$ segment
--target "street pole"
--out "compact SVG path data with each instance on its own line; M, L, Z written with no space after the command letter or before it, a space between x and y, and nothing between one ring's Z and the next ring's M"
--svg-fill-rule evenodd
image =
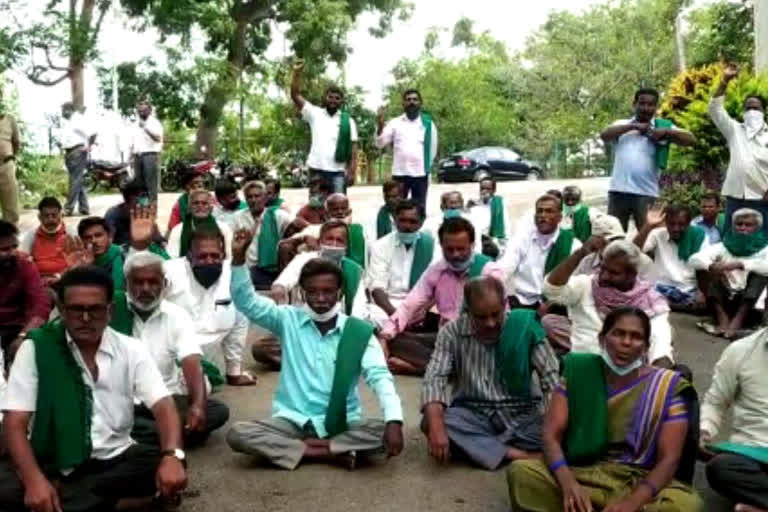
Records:
M115 113L117 113L119 108L119 82L117 68L117 64L114 62L112 70L112 87L113 91L112 98L112 108Z
M683 10L681 9L675 20L675 31L679 72L683 72L687 69L684 43L683 28Z
M754 0L754 7L755 45L754 65L756 73L760 73L768 71L768 0Z

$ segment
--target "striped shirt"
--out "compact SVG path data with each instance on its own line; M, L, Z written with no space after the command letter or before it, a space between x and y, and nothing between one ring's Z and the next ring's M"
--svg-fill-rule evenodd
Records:
M469 316L465 314L447 324L439 331L435 349L426 370L421 393L422 407L431 402L438 402L447 406L458 402L464 406L489 414L498 413L508 427L515 425L515 417L528 413L538 406L542 412L548 405L551 394L559 383L559 364L555 354L548 343L539 343L531 352L531 395L527 397L511 394L500 377L496 366L495 346L484 344L473 338ZM449 382L453 383L453 395L449 396Z

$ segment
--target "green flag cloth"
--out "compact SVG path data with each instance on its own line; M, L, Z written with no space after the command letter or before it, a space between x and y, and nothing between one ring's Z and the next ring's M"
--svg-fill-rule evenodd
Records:
M545 263L544 275L548 274L561 263L570 256L575 236L574 232L570 230L560 230L558 237L554 244L550 250Z
M424 152L423 154L425 175L429 175L431 167L431 160L433 155L431 155L432 133L432 117L429 113L422 111L420 117L425 130L424 137Z
M768 447L762 447L730 442L723 442L708 446L711 451L718 453L726 452L729 453L735 453L759 462L762 464L768 464Z
M348 235L348 241L347 256L354 261L364 269L366 266L365 258L366 252L365 239L363 226L357 223L349 224Z
M389 210L385 204L379 210L377 216L376 224L377 228L377 239L381 238L392 232L393 225L392 224L392 218Z
M592 226L589 211L589 207L584 205L573 213L573 231L576 238L583 243L587 241L592 236Z
M123 271L123 267L124 261L123 254L119 246L111 244L107 251L100 256L94 259L94 265L95 265L107 271L111 276L114 284L115 290L125 290L125 279Z
M506 239L506 229L504 219L504 202L502 197L493 195L490 204L491 219L489 233L492 238L501 239Z
M508 313L500 339L495 348L496 364L502 380L512 394L528 397L530 393L531 370L530 365L530 353L532 348L546 339L546 333L536 317L536 311L527 309L513 309Z
M278 247L280 239L279 229L278 231L276 212L277 208L273 206L266 209L262 215L261 224L258 240L258 267L270 271L277 271L278 267Z
M716 223L715 224L722 237L724 235L725 231L725 223L726 217L724 212L720 212L717 217L716 219Z
M723 238L723 244L730 254L736 257L749 257L761 251L768 245L768 241L761 229L751 234L737 233L733 229L729 229Z
M490 257L479 253L475 253L473 258L473 262L469 270L468 277L471 279L481 276L483 268L488 263L494 260Z
M189 197L187 192L182 193L178 198L179 214L179 218L183 221L186 217L188 213L188 207Z
M669 141L664 141L664 143L657 143L656 146L656 156L655 154L656 165L659 170L665 170L667 167L669 158L670 146ZM672 121L664 119L656 118L654 121L654 129L667 129L672 127L673 125Z
M153 242L149 245L148 251L157 255L161 257L166 261L171 259L170 255L167 252L163 247Z
M343 289L345 304L345 314L350 315L352 314L352 308L354 303L354 299L356 295L364 272L362 267L348 257L344 257L341 263L341 267L344 280Z
M687 262L691 256L699 251L706 237L706 232L701 228L697 226L693 226L689 225L684 232L681 239L678 243L678 256L682 261Z
M568 426L565 436L565 446L566 460L570 463L575 464L592 462L601 456L608 446L608 423L607 394L603 360L600 355L572 352L563 358L563 374L566 383L568 396Z
M326 412L325 427L329 438L344 432L348 429L347 418L347 400L350 392L356 384L360 376L362 358L374 331L374 325L354 317L347 317L345 325L338 345L333 378L328 407Z
M93 400L91 388L85 383L82 371L68 345L64 326L59 322L53 322L29 331L27 336L35 345L35 361L38 378L36 406L30 441L37 462L43 469L54 470L75 468L90 458L92 449L91 438L91 423L93 408Z
M338 136L334 159L337 162L346 163L351 159L352 153L351 128L351 123L349 114L346 108L342 108L339 113L340 115L340 120Z
M431 234L421 231L413 249L414 255L409 280L409 290L412 289L432 262L434 251L435 241Z

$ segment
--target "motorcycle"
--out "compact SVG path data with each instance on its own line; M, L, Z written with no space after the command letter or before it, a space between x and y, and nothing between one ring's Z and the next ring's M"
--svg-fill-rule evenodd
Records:
M204 176L205 186L207 189L212 190L216 180L220 176L220 172L215 161L211 160L205 160L194 162L186 162L178 160L172 162L161 171L161 187L164 191L169 192L177 191L179 189L182 176L188 173L192 173Z
M96 190L100 185L107 189L112 189L116 188L121 189L129 182L133 179L133 173L129 162L116 163L103 160L89 160L85 177L86 181L86 187L92 192Z

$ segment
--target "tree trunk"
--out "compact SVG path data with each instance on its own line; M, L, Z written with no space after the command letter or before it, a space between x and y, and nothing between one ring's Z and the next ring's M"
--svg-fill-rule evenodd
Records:
M80 110L85 106L84 101L84 66L83 62L70 63L70 69L69 76L71 91L71 100L76 110Z

